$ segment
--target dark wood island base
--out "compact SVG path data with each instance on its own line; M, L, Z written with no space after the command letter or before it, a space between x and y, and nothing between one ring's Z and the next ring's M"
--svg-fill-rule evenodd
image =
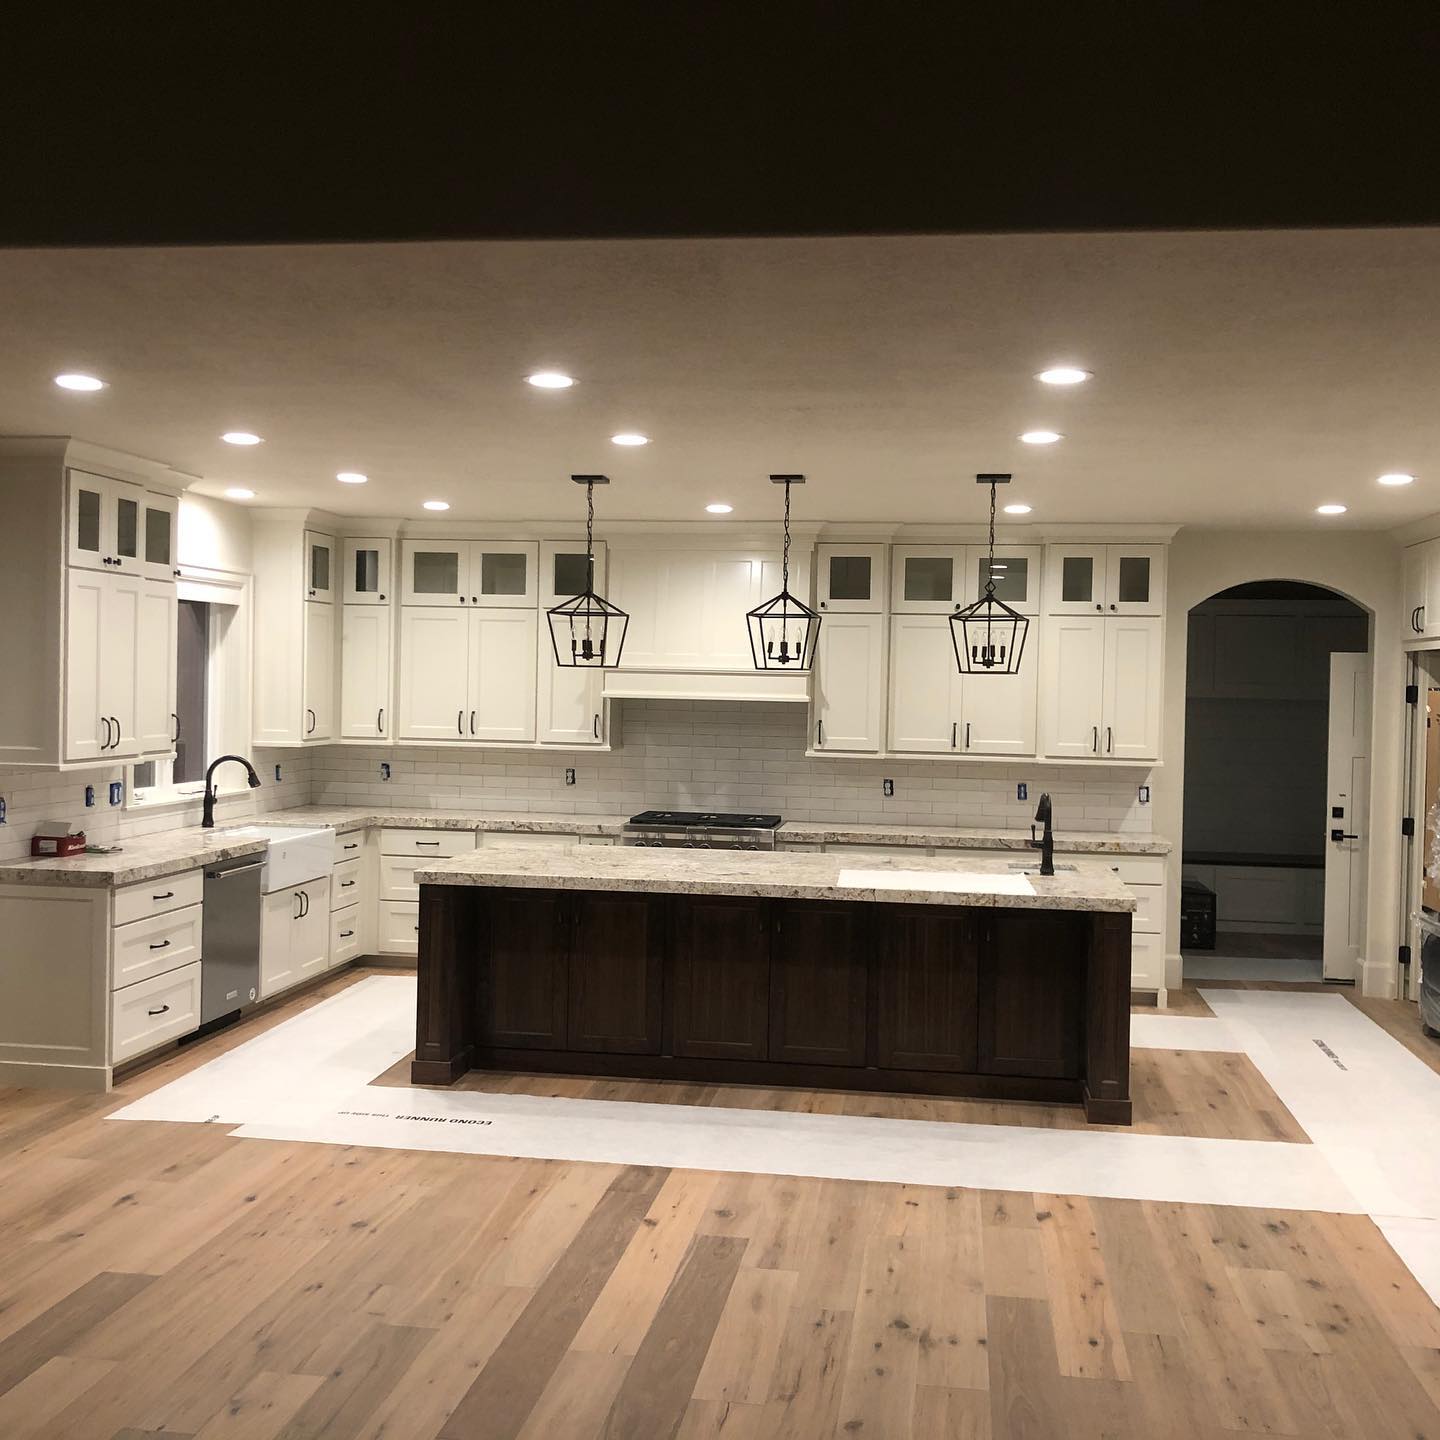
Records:
M418 1084L449 1085L471 1069L948 1095L1083 1104L1090 1122L1129 1125L1130 914L1126 913L592 890L421 884L417 1040L411 1078Z

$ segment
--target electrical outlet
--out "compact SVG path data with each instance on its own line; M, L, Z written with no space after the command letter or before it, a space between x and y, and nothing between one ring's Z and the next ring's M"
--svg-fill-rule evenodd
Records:
M1150 786L1147 784L1143 784L1138 787L1138 803L1142 805L1149 805L1151 797Z
M564 773L564 782L566 786L572 786L576 784L576 769L567 766Z
M882 794L886 797L893 797L895 792L893 779L886 778L882 780Z
M1024 801L1028 799L1028 784L1024 782L1018 782L1016 787L1017 795L1017 801Z
M115 781L110 783L108 792L109 804L113 807L121 804L123 796L123 784L119 781Z
M389 762L380 762L380 776L382 781L389 781L391 778L391 766Z
M282 779L281 763L276 763L274 769L275 783L281 783Z
M96 801L94 785L87 785L84 790L84 803L87 808L94 807Z

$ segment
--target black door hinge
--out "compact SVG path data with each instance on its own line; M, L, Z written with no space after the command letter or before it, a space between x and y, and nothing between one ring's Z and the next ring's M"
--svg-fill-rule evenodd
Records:
M1398 955L1400 965L1408 968L1411 963L1411 947L1408 945L1399 946Z
M1417 705L1419 701L1419 685L1406 685L1405 692L1405 702L1410 705Z
M1415 822L1413 817L1406 817L1402 819L1402 836L1413 838L1415 834Z

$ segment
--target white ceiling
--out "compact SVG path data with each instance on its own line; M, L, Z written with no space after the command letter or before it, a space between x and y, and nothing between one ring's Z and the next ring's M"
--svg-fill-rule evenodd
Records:
M0 433L67 434L162 461L204 478L198 490L250 485L260 504L308 504L355 515L419 517L424 498L449 499L452 519L575 518L574 470L609 473L603 518L703 520L706 501L729 500L738 519L776 515L769 471L806 472L795 514L806 521L972 522L980 518L975 471L1013 470L1012 498L1034 505L1033 521L1151 521L1220 526L1389 528L1440 509L1440 230L426 244L167 250L0 251ZM1095 371L1092 382L1064 391L1036 383L1033 372L1063 361ZM72 369L101 375L110 387L94 396L58 391L50 377ZM563 368L580 382L567 392L540 392L522 382L536 368ZM218 441L225 429L254 429L267 443L243 452ZM1027 428L1055 428L1067 438L1043 450L1017 441ZM627 428L652 436L649 448L622 451L607 438ZM1383 490L1373 477L1397 469L1418 474L1415 486ZM1351 507L1338 521L1313 515L1326 500ZM364 488L337 484L338 469L369 474Z

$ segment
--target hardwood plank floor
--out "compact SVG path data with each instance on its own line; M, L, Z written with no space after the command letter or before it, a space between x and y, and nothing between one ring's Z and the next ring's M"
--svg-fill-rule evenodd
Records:
M219 1127L104 1121L107 1112L293 1012L281 1009L131 1076L108 1098L8 1092L0 1097L0 1435L6 1440L164 1440L477 1440L673 1440L1036 1440L1207 1440L1252 1431L1307 1440L1440 1439L1440 1314L1366 1217L393 1151L235 1139ZM1161 1060L1168 1115L1208 1108L1205 1086Z

